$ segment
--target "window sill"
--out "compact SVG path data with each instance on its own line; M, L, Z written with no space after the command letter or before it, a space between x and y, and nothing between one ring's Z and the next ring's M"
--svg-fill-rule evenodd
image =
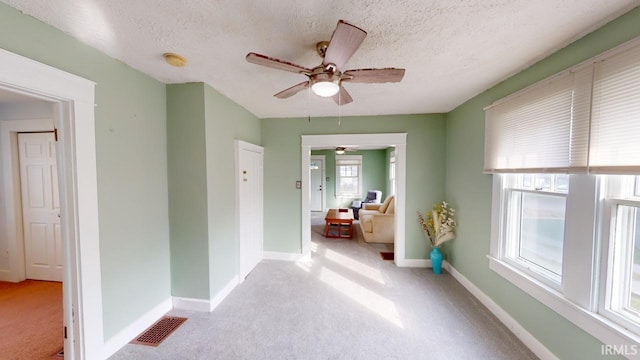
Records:
M487 256L489 259L489 268L508 281L574 324L599 340L606 345L632 345L636 346L640 341L640 336L611 321L603 316L592 312L577 305L564 297L561 293L526 274L518 269L503 261L492 256Z

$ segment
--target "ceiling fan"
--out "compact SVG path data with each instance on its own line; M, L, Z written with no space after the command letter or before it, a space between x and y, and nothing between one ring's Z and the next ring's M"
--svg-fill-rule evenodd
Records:
M347 151L358 151L358 149L356 148L352 148L341 146L339 146L335 148L335 153L338 155L342 155Z
M283 99L288 98L309 87L317 95L323 97L332 97L338 105L346 105L354 100L343 86L345 82L358 83L376 83L397 82L401 81L406 69L391 68L343 70L344 66L365 39L367 33L363 30L340 19L330 41L321 41L316 44L316 50L323 59L321 64L311 69L285 61L252 52L245 57L248 62L277 69L306 75L309 80L293 86L274 95L275 97Z

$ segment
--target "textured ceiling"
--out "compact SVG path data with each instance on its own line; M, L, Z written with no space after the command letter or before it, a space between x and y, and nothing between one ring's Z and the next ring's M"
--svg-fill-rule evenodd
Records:
M168 1L136 0L0 0L51 25L165 83L205 82L261 118L276 117L401 114L447 112L473 96L640 4L638 0L430 0L298 0L246 1L200 0ZM339 18L368 31L367 38L346 65L345 69L392 67L406 68L406 75L401 83L377 84L345 84L355 102L339 107L330 99L317 97L304 91L288 99L277 99L271 95L307 79L302 75L276 70L248 63L243 58L252 51L308 67L315 67L322 61L315 51L315 44L322 40L329 40ZM187 66L175 69L165 64L161 55L166 52L175 52L187 57Z

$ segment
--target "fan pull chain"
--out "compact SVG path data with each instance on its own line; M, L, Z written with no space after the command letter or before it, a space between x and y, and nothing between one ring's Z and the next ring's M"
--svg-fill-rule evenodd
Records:
M339 90L338 95L338 108L339 112L338 123L339 128L341 125L341 93Z
M307 98L307 107L308 111L310 109L311 101L311 87L309 83L309 86L307 88L308 97ZM310 112L308 115L308 123L312 122L311 121Z

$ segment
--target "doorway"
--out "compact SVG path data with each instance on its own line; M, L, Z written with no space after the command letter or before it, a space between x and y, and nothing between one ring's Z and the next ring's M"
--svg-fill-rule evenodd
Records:
M95 83L24 57L0 49L0 91L34 98L53 104L53 126L57 129L56 156L58 166L61 218L60 224L63 259L63 314L66 337L64 342L66 359L80 359L101 358L104 348L97 196L96 161L94 106ZM16 281L24 279L24 250L19 245L22 240L22 226L16 225L21 213L19 186L13 176L18 157L12 155L12 135L28 128L32 122L28 120L9 121L0 121L0 163L2 174L0 180L1 202L0 221L0 233L7 242L8 266L0 271L0 276Z
M43 132L18 133L18 149L20 168L20 176L22 207L22 216L26 279L62 282L62 250L60 224L60 203L59 198L54 131Z
M264 149L259 146L242 141L236 139L235 143L236 161L236 193L238 206L237 223L239 254L239 279L241 283L263 258L263 159Z
M310 211L321 212L325 210L325 198L326 200L325 190L326 186L325 181L326 171L325 173L326 157L323 155L312 155L309 165L310 171L310 186L311 192L310 207Z
M370 146L395 147L395 174L396 180L395 199L396 203L394 241L394 261L397 266L407 266L405 258L405 212L406 154L406 133L393 133L389 134L345 134L323 135L302 135L301 155L302 201L301 207L302 221L301 227L302 231L302 256L309 258L311 251L311 231L310 210L311 188L310 174L311 149L320 147L357 146Z

